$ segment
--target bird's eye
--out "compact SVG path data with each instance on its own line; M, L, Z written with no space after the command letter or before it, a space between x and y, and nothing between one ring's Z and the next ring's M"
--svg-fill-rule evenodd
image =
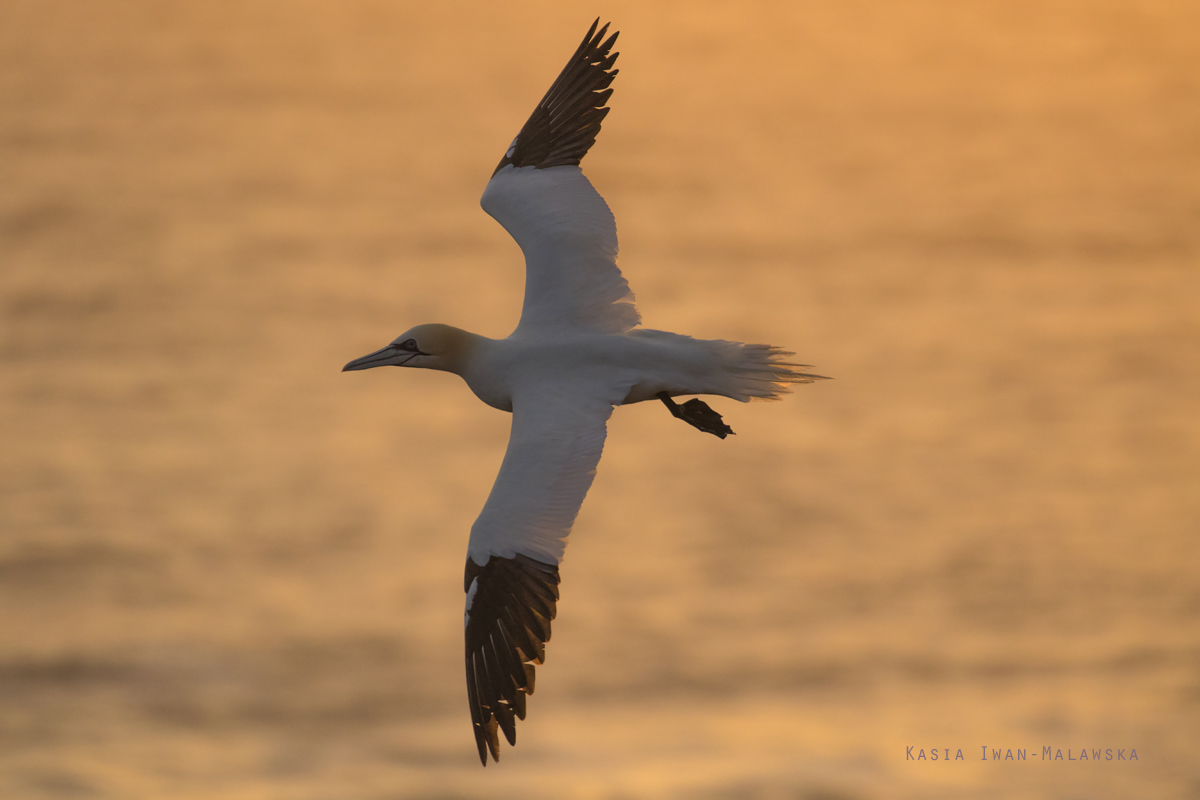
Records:
M411 338L401 344L400 347L405 350L413 351L417 351L418 349L416 340Z

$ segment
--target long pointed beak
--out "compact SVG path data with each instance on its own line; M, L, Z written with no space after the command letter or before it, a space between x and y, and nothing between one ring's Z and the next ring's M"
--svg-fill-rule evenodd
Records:
M397 366L402 366L421 353L401 349L393 343L385 347L347 363L343 368L343 372L369 369L375 367L392 365Z

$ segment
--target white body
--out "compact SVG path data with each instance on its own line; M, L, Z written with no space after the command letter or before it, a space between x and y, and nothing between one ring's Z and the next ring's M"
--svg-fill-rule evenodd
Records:
M494 174L483 195L481 205L510 232L525 253L527 277L522 317L511 336L497 340L442 325L420 325L401 335L392 345L348 365L351 370L389 364L446 370L459 374L482 402L513 414L513 428L504 462L490 497L472 529L468 554L480 566L496 555L509 559L519 554L552 564L561 563L567 536L594 475L604 443L606 423L615 406L669 396L702 394L719 395L742 401L777 398L793 382L806 382L814 377L797 372L779 348L719 340L700 340L674 333L637 328L640 319L631 290L617 266L617 240L614 216L578 166L518 167L508 165Z
M573 523L594 477L606 437L606 423L615 406L680 395L713 394L744 401L777 398L790 383L811 381L815 376L797 372L779 348L703 339L642 328L632 292L617 266L617 236L613 215L577 165L517 166L501 163L484 192L481 205L516 239L526 258L526 284L522 317L511 335L499 341L440 324L416 326L386 347L345 366L353 370L385 365L421 367L456 372L485 404L512 413L512 428L506 454L490 495L471 530L464 584L468 697L481 760L498 757L497 725L515 743L514 717L524 719L524 697L533 691L533 661L540 663L556 607L558 570ZM731 431L707 406L700 406L720 424L715 429L694 403L669 404L672 414L722 438ZM580 136L567 127L562 136Z
M477 397L489 406L512 413L513 395L526 385L588 387L618 405L652 400L665 391L672 396L705 394L725 396L742 401L774 397L780 390L763 378L777 375L778 365L767 360L774 349L718 340L703 340L663 331L638 329L616 335L583 330L548 336L517 331L503 340L478 337L478 349L460 374Z
M555 334L519 330L501 341L474 336L471 357L459 373L483 403L514 414L508 451L489 499L472 529L468 554L477 564L484 565L493 554L509 559L518 553L554 564L560 563L574 519L593 478L605 438L605 426L614 406L654 399L664 392L670 395L711 394L742 400L775 398L781 391L786 367L778 360L782 353L766 346L703 340L661 331L638 329L619 334L574 329Z
M578 166L598 135L615 75L615 35L597 20L507 151L483 192L481 206L511 234L526 256L526 283L522 315L514 333L497 341L442 324L418 325L381 350L346 364L345 371L388 365L446 370L460 375L482 402L513 414L509 444L493 489L471 531L464 577L467 695L481 764L499 757L498 729L515 745L515 719L525 719L525 697L534 691L534 663L542 663L558 598L559 568L571 528L594 476L606 436L606 423L615 406L661 398L673 416L722 439L732 432L717 413L696 399L677 405L671 396L710 393L744 401L777 398L790 383L809 382L819 377L795 371L785 352L771 346L700 340L668 332L640 329L633 294L617 266L618 241L614 216Z

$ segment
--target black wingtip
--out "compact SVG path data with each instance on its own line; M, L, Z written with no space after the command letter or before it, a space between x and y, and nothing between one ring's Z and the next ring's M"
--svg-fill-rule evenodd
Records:
M494 761L499 759L499 732L513 746L516 741L516 720L526 718L526 696L533 693L535 669L528 661L544 659L544 645L550 636L550 620L555 617L559 578L557 566L517 553L512 559L492 555L482 567L468 555L464 577L467 588L475 587L468 606L465 631L467 692L474 734L481 762L486 767L489 754Z
M498 724L494 717L485 726L485 732L487 746L493 760L498 762L499 758L499 743L497 734Z
M494 170L493 175L506 166L546 168L555 166L578 165L591 147L600 131L604 107L610 95L604 92L617 73L612 67L619 53L609 53L619 34L618 30L605 39L611 22L600 26L597 18L561 72L520 131L511 148Z

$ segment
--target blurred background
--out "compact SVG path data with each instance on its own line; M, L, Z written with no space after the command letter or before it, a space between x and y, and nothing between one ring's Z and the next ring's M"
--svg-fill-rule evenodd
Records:
M1200 41L1200 4L1151 0L703 2L152 2L5 0L0 5L0 796L7 798L802 798L1200 798ZM713 403L739 435L722 442L675 421L656 403L620 409L567 553L558 621L517 745L484 771L477 763L464 690L461 632L465 539L502 458L510 422L447 374L387 370L340 375L339 368L419 322L440 321L502 337L518 320L524 273L518 248L477 205L493 166L598 13L622 31L613 113L583 167L617 214L624 267L648 327L786 346L836 380L803 387L781 404ZM1044 748L1134 750L1138 761L1042 761ZM906 761L907 747L962 751L965 760ZM1025 761L992 761L990 748L1027 751Z

